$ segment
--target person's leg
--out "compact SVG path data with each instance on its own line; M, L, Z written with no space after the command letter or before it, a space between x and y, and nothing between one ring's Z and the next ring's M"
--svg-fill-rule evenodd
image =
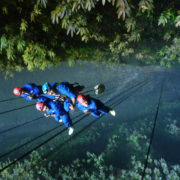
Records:
M109 113L110 109L110 108L104 105L101 101L97 100L95 101L99 112L105 114Z
M80 85L76 86L75 85L74 89L76 93L78 93L82 91L85 87Z
M65 99L63 103L65 111L68 112L71 110L72 101L69 99Z
M72 135L72 134L74 130L71 126L72 124L72 122L68 113L62 116L59 117L63 120L62 121L64 124L68 129L68 134L71 135Z
M102 114L106 114L109 113L113 116L117 115L116 114L116 112L111 108L104 105L101 101L97 100L96 102L98 109L98 111L102 113Z
M71 90L77 94L82 91L85 87L81 85L74 83L72 84L70 84L68 85Z
M63 120L62 121L67 128L71 127L72 123L72 122L68 113L65 114L59 117Z
M39 85L37 86L40 92L39 94L41 94L39 95L43 94L42 87L43 86Z

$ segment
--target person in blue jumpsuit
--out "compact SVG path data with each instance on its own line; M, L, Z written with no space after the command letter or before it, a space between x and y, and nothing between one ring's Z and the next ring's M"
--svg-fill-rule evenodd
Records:
M63 82L59 83L51 83L53 84L46 83L42 86L42 90L46 97L50 98L51 99L56 99L60 98L63 101L67 98L71 100L72 102L72 106L73 110L76 102L77 93L83 89L85 87L79 85L75 87L73 85L75 84L71 84L67 82ZM77 84L79 83L74 83Z
M18 87L14 88L13 93L18 96L20 96L29 101L33 101L32 100L37 98L38 97L42 94L42 86L37 86L37 85L33 83L31 83L24 85L22 88Z
M100 101L96 99L89 97L91 96L87 96L80 94L77 97L76 106L77 108L87 114L91 114L93 116L97 118L101 116L102 114L106 114L110 113L113 116L117 115L116 114L116 112L112 109L106 106ZM71 110L71 106L70 106L68 106L68 103L70 104L69 105L71 104L69 103L71 102L66 102L64 104L66 111Z
M41 97L38 98L38 103L37 101L36 106L37 110L44 111L45 113L44 115L47 117L52 117L50 116L54 117L54 119L58 122L63 122L66 127L67 127L69 131L68 132L70 136L72 134L74 130L71 126L72 126L72 122L70 118L69 113L64 109L63 104L62 104L59 102L54 102L53 100L49 99L46 97L41 96Z

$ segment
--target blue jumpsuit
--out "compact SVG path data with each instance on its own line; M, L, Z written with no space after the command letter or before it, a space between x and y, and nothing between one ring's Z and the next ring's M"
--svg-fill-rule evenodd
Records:
M63 104L59 103L60 102L55 102L47 98L47 97L42 96L38 98L38 101L41 102L45 102L49 109L48 111L47 109L46 113L49 115L55 114L55 117L54 117L57 122L61 119L62 119L62 121L67 128L69 128L72 124L72 122L70 118L69 113L64 110Z
M64 95L70 98L70 99L75 98L76 98L76 93L74 92L73 91L71 86L72 85L67 82L63 82L59 84L57 83L53 83L49 85L56 90L59 94ZM56 96L46 94L45 96L51 99L56 99Z
M100 117L101 114L105 114L109 113L109 111L110 109L103 104L103 103L96 99L90 98L89 97L88 103L88 107L86 107L82 105L76 101L76 106L79 110L83 111L83 112L87 110L87 111L91 111L91 115L97 118Z
M35 97L35 99L40 95L42 94L42 87L40 86L38 86L33 83L29 83L29 84L24 85L24 87L22 87L22 90L24 90L28 93L22 94L21 93L21 97L22 97L27 100L32 101ZM30 95L34 95L36 96L32 99L28 97Z
M63 103L63 104L65 111L69 112L70 110L70 106L72 103L73 102L69 99L65 99Z

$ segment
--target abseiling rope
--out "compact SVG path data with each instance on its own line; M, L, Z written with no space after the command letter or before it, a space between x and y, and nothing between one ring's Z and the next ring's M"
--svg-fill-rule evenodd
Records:
M146 154L146 157L144 166L143 173L141 179L142 180L144 179L145 173L148 163L149 154L151 149L152 142L154 135L156 125L159 109L162 96L163 89L164 85L164 78L163 81L161 85L160 94L157 106L155 115L154 119L153 128L151 133L149 145L148 150Z
M174 90L177 97L180 102L180 97L177 89L176 86L172 84L172 81L170 80L171 85L174 91ZM170 79L170 76L169 79ZM172 78L171 79L172 79Z
M22 99L19 97L14 97L16 98L11 98L3 100L0 100L0 104L2 102L5 102L15 100Z
M56 137L65 131L68 128L64 128L63 130L57 133L49 138L45 141L38 145L32 149L28 151L24 154L7 165L1 169L0 168L0 172L1 172L9 167L22 159L28 155L33 151L36 150ZM19 149L25 145L31 142L32 142L32 140L30 140L30 141L18 147L17 147L10 151L0 156L0 158L1 158L17 150L18 149ZM73 125L76 124L89 115L84 115L83 117L78 120L74 123L73 124ZM37 137L33 139L33 141L35 140L40 137L46 134L48 134L46 133L48 132L44 133ZM55 129L59 127L60 126L53 128ZM53 131L52 129L48 131ZM146 83L142 85L148 84ZM131 95L129 97L132 96L132 92ZM134 91L133 95L135 93ZM125 100L129 98L127 97L127 98ZM139 83L140 84L143 82ZM142 87L141 85L140 87Z
M18 110L22 109L36 105L34 104L36 103L28 105L22 107L16 108L2 112L0 112L0 115L4 114Z
M0 159L12 153L25 146L25 145L29 145L27 144L31 143L41 137L48 134L49 133L62 126L62 125L63 124L59 125L49 130L38 136L34 138L19 146L18 146L11 150L1 155L0 154Z
M110 107L111 105L112 107L117 105L119 104L119 100L121 100L121 101L120 103L127 99L131 96L136 92L138 91L136 90L138 90L149 83L151 81L146 80L148 81L145 81L138 83L127 90L122 91L122 92L115 97L115 99L116 99L118 100L116 100L112 103L111 103ZM123 95L120 99L118 99L117 98L120 96ZM112 102L113 101L111 100L108 102Z
M57 146L59 147L55 147L57 148L52 151L54 152L50 151L52 152L46 154L43 158L44 160L44 158L47 159L45 158L52 159L57 155L55 154L57 154L59 149L61 148L67 143L73 139L74 139L80 134L87 129L93 124L97 122L97 119L94 119L94 120L90 122L90 123L86 125L79 131L72 136L71 137L60 144ZM102 118L104 115L103 115L99 117L98 120ZM86 116L88 116L87 114Z
M61 131L52 136L45 141L35 147L24 154L18 158L7 165L1 169L0 168L0 172L1 172L7 168L14 164L28 155L33 151L38 149L39 148L43 145L47 143L59 135L64 132L67 128L66 128ZM47 134L47 132L43 134L24 144L19 146L20 147L17 147L10 151L0 156L0 158L1 158L13 152L27 144L30 143L40 137L46 134ZM78 120L74 123L73 124L73 125L76 124L89 115L84 115L83 117ZM60 126L56 127L55 128L55 129L59 127ZM127 97L125 100L128 99ZM132 94L129 96L130 97ZM52 131L51 129L50 131Z
M24 154L13 161L2 168L0 169L0 173L1 172L9 167L22 159L28 155L35 150L36 150L53 139L64 132L67 128L64 128L64 129L54 135L50 137L46 140L33 148L32 149L28 151ZM88 115L84 115L83 117L78 120L74 123L73 124L73 125L76 124L86 117ZM61 125L56 127L55 128L61 127L59 126L63 126Z
M1 130L0 134L2 134L10 131L17 128L21 127L30 123L38 120L44 117L45 116L41 116L32 120L18 125L2 131Z
M53 159L56 155L57 154L59 149L65 144L76 137L82 132L88 128L93 124L97 122L97 119L96 119L92 121L88 124L82 129L74 135L68 139L67 140L56 147L53 152L51 150L51 152L46 154L44 157L44 158ZM138 83L138 85L141 85L137 88L135 88L137 89L129 94L128 95L130 96L123 98L125 99L121 100L122 97L118 98L117 102L118 101L120 100L122 101L118 104L124 103L122 102L126 100L130 97L140 88L148 84L148 81L145 82L145 81ZM98 120L102 118L105 115L102 115L102 116L98 118ZM137 85L137 84L135 85L136 87ZM114 103L113 104L115 107ZM116 106L118 105L117 103Z
M27 145L38 139L43 136L47 135L48 133L52 132L56 129L62 126L64 124L61 124L43 133L38 136L37 136L32 139L28 141L23 144L21 144L21 145L16 147L9 151L1 155L0 154L0 159L12 153L25 146L26 145ZM79 116L78 114L75 118L79 117ZM41 118L44 117L43 115Z

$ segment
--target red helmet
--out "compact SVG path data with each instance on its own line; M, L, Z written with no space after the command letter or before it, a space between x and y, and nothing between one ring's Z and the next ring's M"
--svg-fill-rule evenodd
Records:
M43 108L45 104L44 102L37 102L36 105L36 109L40 111L43 111Z
M13 89L13 91L14 95L19 96L21 96L22 90L21 88L17 87Z
M86 101L87 101L87 97L81 94L80 93L77 97L77 101L81 104Z

